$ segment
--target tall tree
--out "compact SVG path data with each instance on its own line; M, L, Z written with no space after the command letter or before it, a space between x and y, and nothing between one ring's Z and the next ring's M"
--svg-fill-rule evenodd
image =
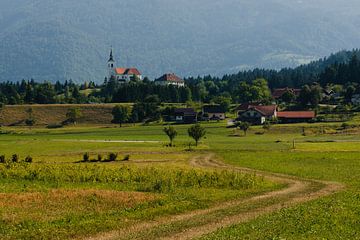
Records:
M121 125L119 126L122 127L122 124L128 121L130 116L130 112L129 107L120 105L118 105L114 107L112 111L113 118L112 123L116 123Z
M82 114L79 108L74 108L76 107L68 109L67 114L66 112L67 121L68 121L74 124L77 124L78 120L82 117Z
M170 146L173 146L173 141L177 135L178 134L175 128L171 126L167 127L165 127L163 131L164 131L164 132L169 138L170 142Z
M200 124L196 124L192 126L188 129L188 135L195 140L196 146L198 146L198 142L206 135L206 131L204 127L203 128Z

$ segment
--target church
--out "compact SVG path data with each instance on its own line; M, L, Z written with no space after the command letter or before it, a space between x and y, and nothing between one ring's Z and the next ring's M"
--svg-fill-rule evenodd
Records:
M124 82L123 83L138 79L139 80L143 80L143 77L139 70L136 68L131 68L117 67L114 59L113 52L111 49L110 54L110 56L108 62L108 78L114 78L120 82Z

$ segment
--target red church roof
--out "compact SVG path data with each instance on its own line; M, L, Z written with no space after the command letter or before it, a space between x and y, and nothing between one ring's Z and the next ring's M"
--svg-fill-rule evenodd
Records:
M277 114L278 118L296 119L311 119L315 118L316 115L314 111L285 111L283 112L278 112Z
M116 68L115 70L116 74L121 75L136 75L140 76L141 75L140 71L136 68Z

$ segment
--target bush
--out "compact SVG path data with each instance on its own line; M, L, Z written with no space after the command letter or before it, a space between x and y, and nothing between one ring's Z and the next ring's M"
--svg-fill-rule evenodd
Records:
M115 161L116 161L118 156L118 154L116 153L110 153L108 156L108 161L112 161L110 162Z
M0 155L0 163L5 163L6 161L5 155Z
M27 156L24 161L28 163L32 163L33 162L33 158L31 156Z
M89 153L85 153L83 156L83 160L84 162L88 162L90 158L90 157Z
M13 163L15 163L19 162L19 156L17 154L13 154L11 159Z
M47 125L48 130L49 129L54 129L61 128L64 126L61 124L51 124Z
M123 161L129 161L130 159L130 155L128 154L124 156Z
M351 127L350 126L348 123L343 123L341 126L342 129L345 130Z

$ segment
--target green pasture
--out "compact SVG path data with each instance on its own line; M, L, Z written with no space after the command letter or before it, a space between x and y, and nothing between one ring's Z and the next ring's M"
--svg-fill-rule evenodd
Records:
M307 178L340 182L346 184L346 190L333 196L327 197L262 217L250 222L223 229L203 239L360 239L360 138L357 127L349 130L341 130L341 123L280 125L272 126L270 130L265 130L260 127L252 127L245 137L242 131L226 128L226 122L203 123L208 133L197 149L192 145L189 152L189 143L194 143L187 135L188 125L173 125L180 132L175 140L175 147L166 147L168 140L162 131L164 125L137 126L128 125L121 128L116 126L94 126L80 125L59 129L7 127L1 129L3 133L0 137L0 155L4 154L8 157L16 153L22 158L31 155L35 162L29 165L2 166L0 173L0 213L2 217L0 228L1 239L16 239L26 236L62 239L125 227L135 221L147 220L159 216L184 212L207 207L225 200L248 196L282 187L259 179L253 179L256 184L248 188L230 186L225 179L203 185L193 184L168 183L174 181L176 174L183 174L189 179L194 179L188 163L195 155L213 152L220 159L230 164L273 172L282 173ZM67 202L68 213L60 211L49 219L44 219L36 215L36 203L26 212L16 204L1 205L2 194L20 194L24 200L27 193L51 193L54 189L67 192L82 206L79 210ZM118 152L120 161L126 155L130 155L130 162L117 161L112 163L78 163L86 151L95 159L99 153L104 156L111 152ZM106 194L117 194L110 191L121 191L133 193L145 193L145 195L131 197L140 199L136 204L127 206L127 201L117 207L108 199ZM120 181L119 170L125 168L138 173L142 173L137 180ZM143 184L139 179L148 177L150 184L148 189L140 189ZM71 191L80 189L90 191L80 197ZM195 174L214 174L203 170L195 169ZM45 197L49 210L54 208ZM153 175L162 176L158 183ZM105 208L104 203L113 207ZM168 226L169 230L177 226ZM155 175L150 171L158 171ZM245 177L252 180L252 176ZM13 212L13 218L9 217Z

